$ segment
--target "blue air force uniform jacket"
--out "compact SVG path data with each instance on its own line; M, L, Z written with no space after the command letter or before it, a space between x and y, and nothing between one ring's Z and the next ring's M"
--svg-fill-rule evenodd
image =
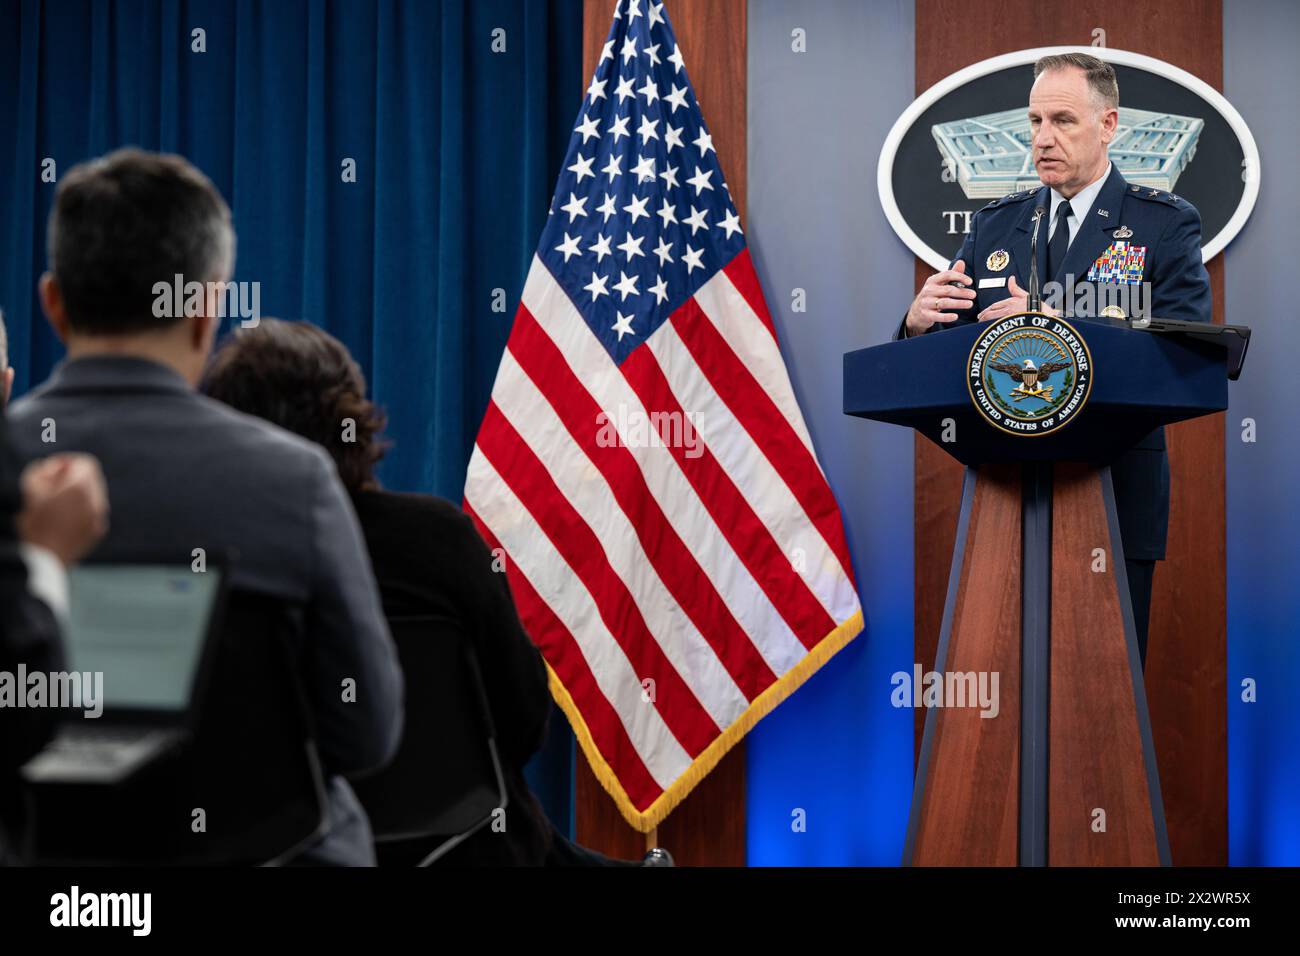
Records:
M1131 319L1135 300L1118 298L1124 292L1138 293L1142 282L1150 283L1149 301L1139 300L1153 317L1210 322L1212 310L1210 282L1202 261L1200 215L1191 203L1166 191L1130 185L1114 165L1077 233L1057 274L1048 277L1046 258L1051 204L1050 189L1045 186L1002 197L977 212L956 259L963 260L977 297L969 310L952 310L957 321L932 325L930 332L973 323L980 311L1008 296L1009 277L1014 275L1021 289L1028 289L1033 210L1040 205L1045 209L1038 242L1038 267L1045 303L1060 308L1065 318L1086 319L1109 314L1102 309L1118 304ZM1163 428L1159 428L1110 464L1125 558L1144 560L1165 558L1169 507L1169 468ZM1049 294L1059 289L1061 299L1055 302ZM895 337L907 334L901 324Z

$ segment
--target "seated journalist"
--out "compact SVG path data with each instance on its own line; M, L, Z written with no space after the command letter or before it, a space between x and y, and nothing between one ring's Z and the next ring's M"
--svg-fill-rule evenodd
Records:
M205 176L182 158L126 149L74 167L63 174L54 197L47 234L49 271L39 281L40 302L67 355L44 384L11 405L8 431L21 460L64 452L89 452L101 462L114 520L91 558L103 561L131 561L139 555L172 555L189 564L196 548L211 556L232 556L231 586L276 596L303 615L303 643L296 660L313 718L316 743L326 775L328 831L296 861L320 865L363 865L375 863L368 820L345 777L388 763L400 742L402 679L355 514L330 460L317 446L262 420L243 415L194 391L220 320L221 291L233 272L235 238L228 206ZM169 287L178 275L204 291L196 303L160 302L155 287ZM354 682L355 700L342 693L346 682Z
M451 865L643 865L614 860L573 844L553 828L526 784L523 767L544 741L551 704L543 658L520 624L504 573L494 570L491 553L466 514L450 502L429 495L397 493L381 490L373 471L383 452L384 414L366 398L363 374L341 342L310 323L263 319L257 327L240 329L218 349L202 384L207 393L241 411L265 418L322 445L331 454L356 507L379 584L385 613L390 617L443 615L459 620L477 652L506 781L509 812L504 833L483 828L439 861ZM416 863L428 850L414 845L401 862ZM354 441L345 441L341 422L355 421ZM419 675L408 675L411 689L420 687Z

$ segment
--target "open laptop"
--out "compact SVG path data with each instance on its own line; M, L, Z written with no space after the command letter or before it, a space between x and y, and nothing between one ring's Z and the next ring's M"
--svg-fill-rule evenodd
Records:
M23 767L23 776L29 783L119 783L190 736L210 670L228 574L223 565L195 573L189 565L161 563L115 564L82 564L69 572L69 620L65 635L67 669L86 675L102 674L98 717L86 716L87 707L72 711L50 744Z

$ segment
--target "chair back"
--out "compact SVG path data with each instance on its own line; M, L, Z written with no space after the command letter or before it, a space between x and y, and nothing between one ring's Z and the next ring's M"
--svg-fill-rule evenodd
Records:
M491 818L494 809L506 807L506 795L487 699L473 647L458 622L445 616L395 617L388 620L406 681L404 734L396 758L380 772L353 781L354 788L368 814L376 843L444 836L452 838L468 834Z

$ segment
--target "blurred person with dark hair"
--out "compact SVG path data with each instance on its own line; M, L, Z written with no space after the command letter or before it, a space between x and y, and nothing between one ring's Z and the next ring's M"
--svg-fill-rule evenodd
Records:
M345 778L389 762L400 739L402 679L355 514L330 460L316 444L197 394L194 388L209 357L234 259L235 238L228 206L206 177L181 157L124 149L70 169L57 188L47 230L49 270L40 280L40 300L49 321L68 354L43 385L12 405L9 431L21 455L31 459L55 450L90 451L101 461L111 497L114 523L93 557L107 561L174 553L188 564L196 548L211 556L232 555L231 586L271 594L302 610L304 640L298 663L315 724L315 737L327 777L327 833L299 861L325 865L363 865L375 862L368 820ZM355 700L341 693L345 681L355 681ZM185 289L184 301L158 292Z
M499 834L485 827L442 859L452 865L642 865L614 860L573 844L555 830L527 786L522 768L544 742L551 703L542 656L521 626L504 573L493 569L493 557L468 516L450 502L430 495L388 492L379 487L373 470L383 454L384 413L365 397L365 378L343 343L309 323L263 319L256 328L239 328L216 352L202 385L207 394L249 414L261 416L320 444L332 455L355 504L381 590L385 613L390 617L437 615L458 620L477 651L506 780L510 811L506 830ZM342 422L355 422L355 433L345 438ZM407 675L417 687L420 675ZM425 854L413 851L410 863Z

